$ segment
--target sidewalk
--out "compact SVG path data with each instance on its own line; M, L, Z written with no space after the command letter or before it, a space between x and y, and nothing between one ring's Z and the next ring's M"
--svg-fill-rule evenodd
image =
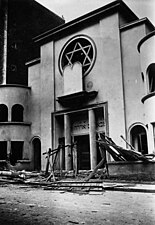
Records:
M115 180L105 179L101 180L95 179L91 179L90 181L86 181L83 179L65 179L54 182L47 182L45 178L40 177L36 176L37 177L27 178L27 179L16 177L8 177L2 176L0 179L0 184L15 184L26 185L36 187L44 187L44 189L49 190L60 190L69 191L77 191L82 193L83 191L88 192L92 191L97 193L107 191L115 191L138 192L155 193L155 181L145 182L131 180L133 181L125 180Z
M149 185L149 183L145 184L129 182L103 182L103 186L104 190L120 191L137 192L138 192L155 193L155 184L152 184L151 181Z

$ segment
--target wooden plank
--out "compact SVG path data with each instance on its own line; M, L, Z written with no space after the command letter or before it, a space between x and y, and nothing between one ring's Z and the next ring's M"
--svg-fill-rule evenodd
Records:
M51 148L49 148L48 152L44 153L47 154L47 158L46 167L45 173L47 176L48 172L50 163L50 158Z

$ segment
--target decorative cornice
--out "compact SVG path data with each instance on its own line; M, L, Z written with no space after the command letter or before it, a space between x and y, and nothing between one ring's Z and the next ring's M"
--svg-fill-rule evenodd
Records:
M4 84L0 85L0 88L9 88L13 87L18 88L30 89L32 88L24 85L14 84L6 84L2 85Z
M57 98L57 101L62 105L66 107L69 107L74 108L80 105L81 105L82 102L89 101L90 99L94 99L97 96L98 92L96 91L86 92L88 91L80 91L82 92L75 93L68 95L61 96Z
M31 126L32 123L28 122L17 122L9 121L7 122L0 122L0 126L3 125L7 125L5 126L10 125L17 125L20 126L18 125L23 126Z
M130 29L135 26L145 23L149 26L154 30L155 28L148 18L145 17L145 18L140 19L132 22L124 25L120 27L121 32L122 31Z

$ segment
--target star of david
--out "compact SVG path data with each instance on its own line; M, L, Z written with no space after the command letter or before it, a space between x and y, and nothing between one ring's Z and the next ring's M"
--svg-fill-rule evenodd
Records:
M89 53L92 46L90 45L83 46L79 43L81 42L77 42L74 47L72 51L66 53L65 56L68 62L68 65L73 65L74 61L73 63L73 59L76 55L81 56L79 55L83 56L83 60L81 60L80 58L77 60L81 62L83 67L86 66L87 66L91 65L92 61L93 60L89 57Z

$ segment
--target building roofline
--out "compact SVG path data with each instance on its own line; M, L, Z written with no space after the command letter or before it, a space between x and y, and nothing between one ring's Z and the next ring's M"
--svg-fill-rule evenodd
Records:
M88 13L84 15L57 27L44 33L37 36L33 38L33 41L39 43L46 42L50 39L48 38L53 38L57 37L58 34L60 36L69 29L74 27L77 31L77 26L79 26L79 28L86 26L88 26L86 22L89 20L90 23L88 24L95 23L94 19L101 17L105 16L104 17L108 15L117 11L121 10L122 14L123 12L126 17L127 15L130 21L137 20L138 20L138 18L130 8L121 0L116 0L102 7Z
M144 18L134 21L130 23L124 25L120 27L121 32L122 31L127 30L131 28L140 24L143 24L144 23L151 27L152 30L154 30L155 28L154 26L147 17L144 17Z
M143 43L148 39L155 35L155 30L153 31L140 40L137 46L138 51L140 52L140 48Z

